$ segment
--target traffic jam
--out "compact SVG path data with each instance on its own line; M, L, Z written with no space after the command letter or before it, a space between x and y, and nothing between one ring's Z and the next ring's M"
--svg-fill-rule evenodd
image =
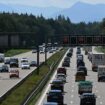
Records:
M76 72L74 76L75 76L75 83L79 84L75 86L79 87L77 93L80 101L81 102L77 104L80 105L98 105L97 102L97 96L93 91L93 81L89 80L86 79L88 75L88 71L86 66L85 65L86 62L84 62L84 56L81 52L81 47L77 47L76 50ZM72 55L73 55L73 48L70 48L64 59L61 67L57 68L57 73L54 80L52 82L50 86L50 89L46 95L47 99L45 103L42 105L68 105L70 104L64 103L65 95L68 92L65 92L65 84L67 84L67 80L66 79L68 75L67 73L68 69L66 68L70 67ZM105 54L103 53L92 53L92 51L89 52L89 49L85 49L85 46L84 49L84 53L87 57L89 62L92 64L91 71L97 73L97 82L105 82L105 68L104 64ZM72 105L74 105L73 103Z

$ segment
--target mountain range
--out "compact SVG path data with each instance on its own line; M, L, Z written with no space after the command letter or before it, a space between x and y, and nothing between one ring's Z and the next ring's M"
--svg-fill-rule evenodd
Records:
M82 21L86 22L101 21L102 21L103 18L105 18L105 4L95 4L97 5L90 4L79 2L77 2L77 3L73 5L73 6L69 8L65 8L51 7L40 7L28 6L16 4L15 5L11 4L0 4L0 12L4 12L2 11L9 12L15 12L20 14L21 13L26 13L31 14L32 12L32 14L37 16L42 14L45 18L54 18L59 15L64 15L65 17L69 17L71 21L77 23Z

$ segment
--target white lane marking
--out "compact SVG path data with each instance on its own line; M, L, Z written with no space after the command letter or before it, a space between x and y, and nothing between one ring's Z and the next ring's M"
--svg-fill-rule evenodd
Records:
M74 86L75 85L72 85L72 89Z
M75 97L73 96L75 95L71 95L71 98Z
M74 90L70 90L73 92L74 92Z
M101 105L104 103L100 102Z
M98 96L98 98L101 98L101 96Z
M70 101L70 104L73 104L73 101Z
M38 103L38 105L41 105L42 104L44 99L46 95L46 94L50 88L50 85L52 84L48 84L48 85L43 93L42 97L40 97L40 99ZM59 67L61 67L63 61L66 55L69 50L66 52L66 53L58 66ZM51 83L54 79L56 75L57 72L55 70L55 72L51 79L49 83Z
M96 94L97 93L100 91L96 90Z

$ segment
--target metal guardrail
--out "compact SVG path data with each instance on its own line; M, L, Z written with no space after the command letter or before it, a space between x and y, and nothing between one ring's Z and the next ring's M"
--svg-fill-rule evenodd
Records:
M55 63L51 63L53 64L49 67L50 70L47 74L47 75L43 77L41 81L40 81L38 86L36 87L38 88L34 87L31 92L27 95L21 104L22 105L28 105L28 104L33 96L37 96L37 95L41 90L42 92L43 87L45 86L49 79L51 75L54 71L56 67L56 66L59 62L65 53L65 51Z
M22 80L17 83L14 87L7 91L4 95L0 97L0 104L11 92L23 83L29 76L33 74L33 72L37 72L37 69L34 70L29 74ZM42 64L38 66L40 67L44 64L42 63Z

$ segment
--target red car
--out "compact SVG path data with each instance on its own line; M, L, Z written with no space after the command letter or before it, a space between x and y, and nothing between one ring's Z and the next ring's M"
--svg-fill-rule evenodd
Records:
M11 70L10 73L9 77L10 75L10 78L14 77L19 78L19 70Z
M62 67L57 69L57 74L60 73L62 73L66 75L66 68Z

